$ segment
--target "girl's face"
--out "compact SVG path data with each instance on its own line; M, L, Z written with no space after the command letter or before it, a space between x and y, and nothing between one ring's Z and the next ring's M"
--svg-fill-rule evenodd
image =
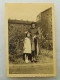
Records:
M30 37L30 33L27 33L27 37Z

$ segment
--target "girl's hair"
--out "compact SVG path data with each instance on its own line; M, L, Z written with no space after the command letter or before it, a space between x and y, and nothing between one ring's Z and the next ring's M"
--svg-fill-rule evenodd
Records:
M27 34L26 32L26 36L27 38Z
M27 34L31 32L27 32L26 35L27 38Z

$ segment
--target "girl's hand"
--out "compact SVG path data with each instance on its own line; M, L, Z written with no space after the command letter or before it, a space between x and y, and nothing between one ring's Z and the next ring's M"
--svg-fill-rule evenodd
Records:
M36 38L37 36L36 35L32 38Z

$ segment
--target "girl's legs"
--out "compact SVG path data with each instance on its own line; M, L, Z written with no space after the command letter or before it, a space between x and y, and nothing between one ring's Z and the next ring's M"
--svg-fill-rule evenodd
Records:
M34 61L35 55L35 51L32 51L32 61Z
M32 63L33 61L36 62L35 55L35 51L32 51Z
M28 63L29 62L28 59L28 53L25 53L25 62Z

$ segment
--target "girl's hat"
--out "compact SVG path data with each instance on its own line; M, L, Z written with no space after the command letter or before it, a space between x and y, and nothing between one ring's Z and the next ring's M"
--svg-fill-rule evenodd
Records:
M26 31L25 34L30 33L30 31Z
M29 32L27 31L24 33L27 34Z

